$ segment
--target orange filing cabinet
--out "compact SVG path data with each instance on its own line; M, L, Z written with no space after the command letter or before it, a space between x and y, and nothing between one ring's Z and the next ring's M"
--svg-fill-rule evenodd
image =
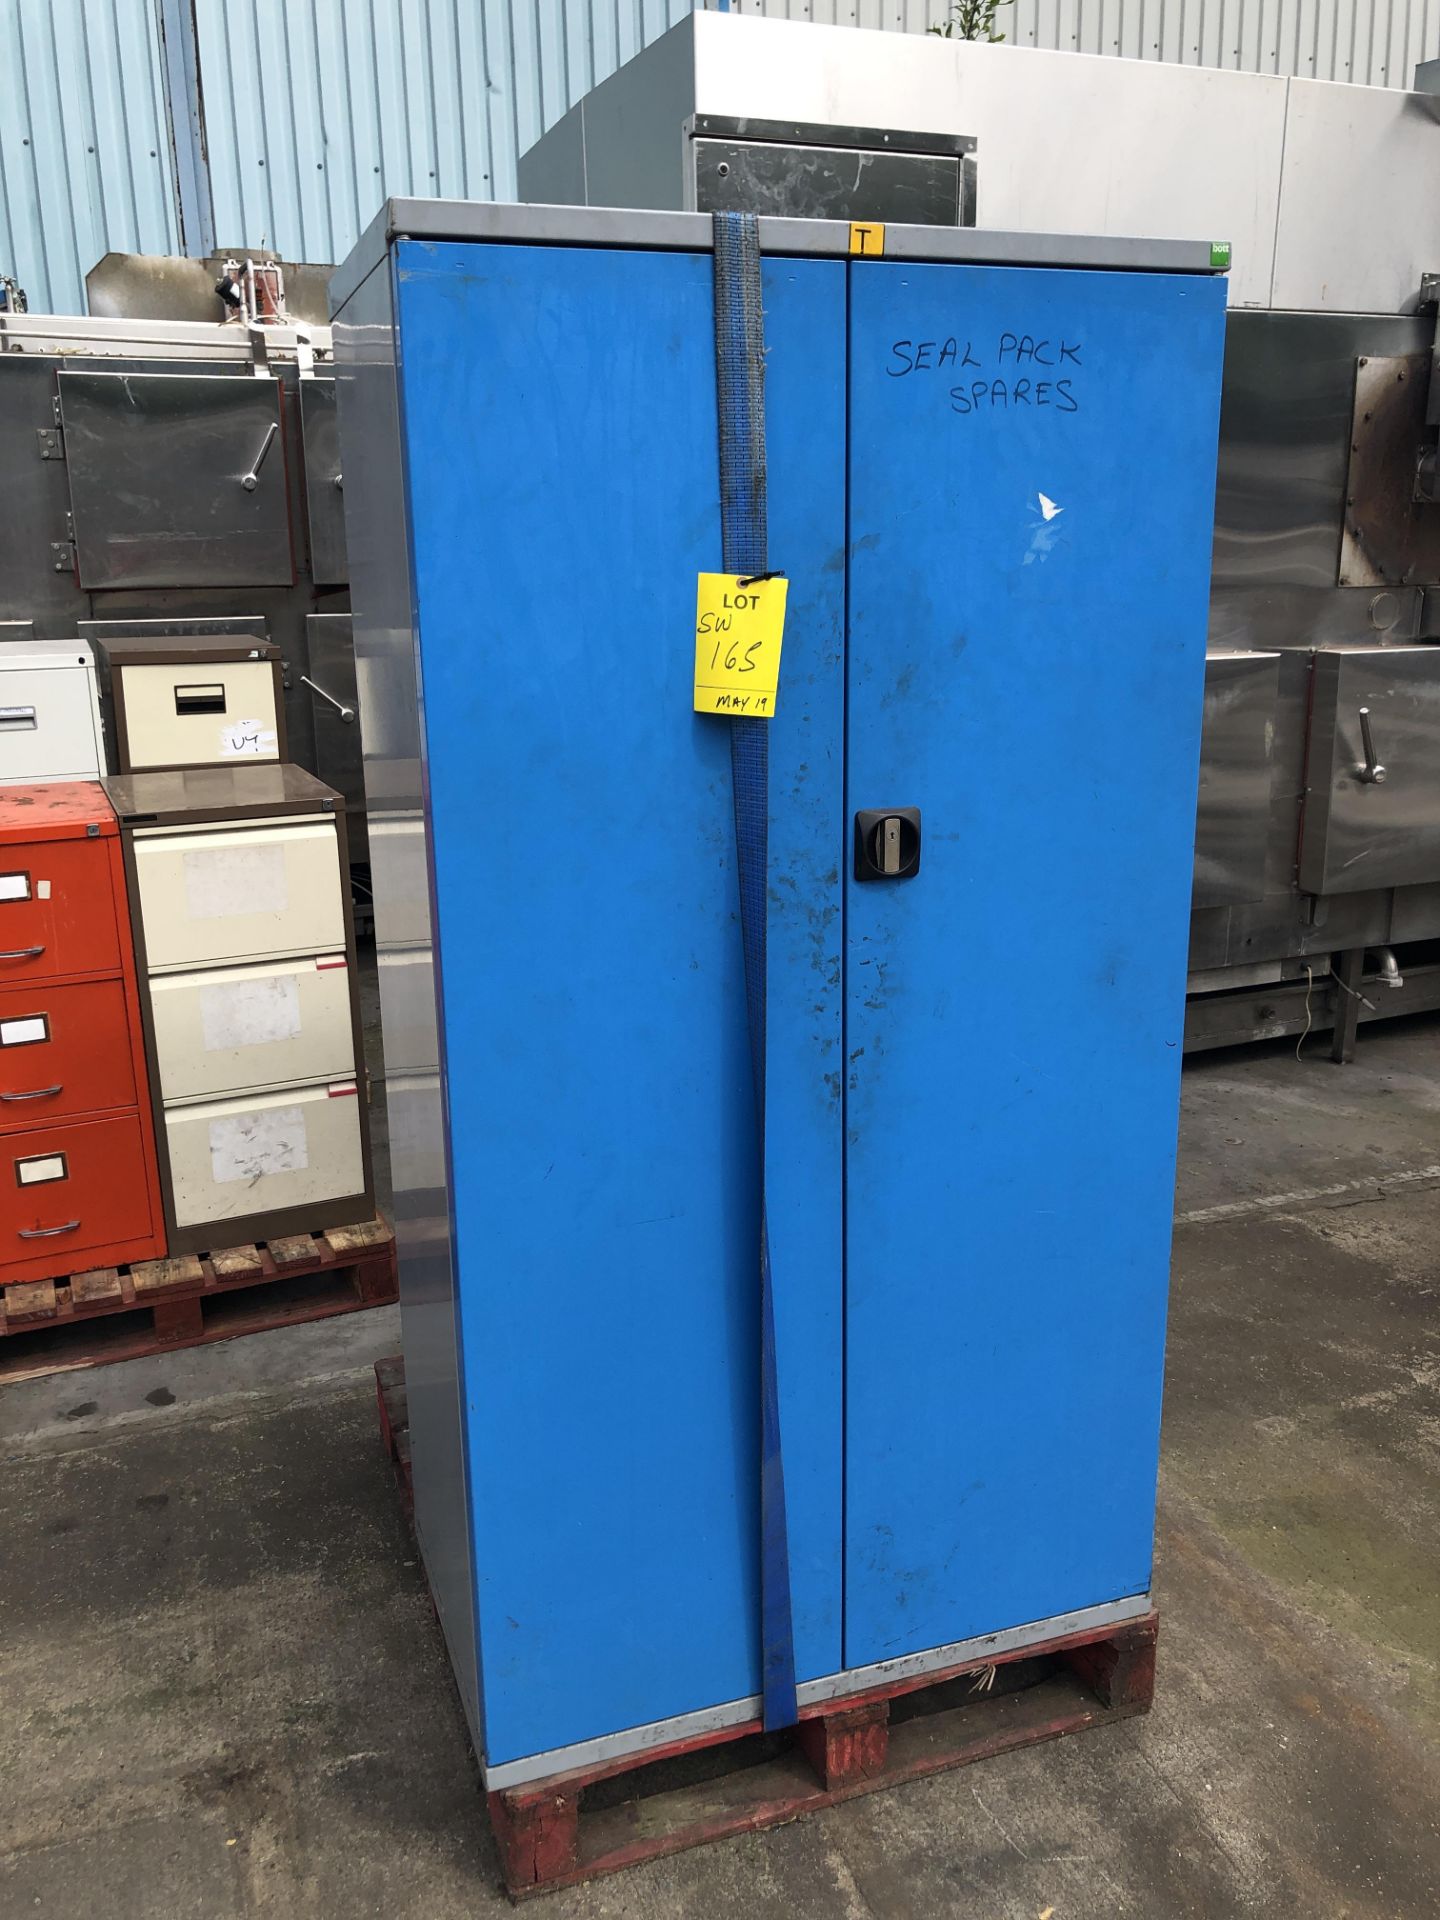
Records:
M0 1206L0 1284L47 1279L82 1270L162 1257L165 1251L161 1199L121 843L116 818L102 788L92 781L0 788Z

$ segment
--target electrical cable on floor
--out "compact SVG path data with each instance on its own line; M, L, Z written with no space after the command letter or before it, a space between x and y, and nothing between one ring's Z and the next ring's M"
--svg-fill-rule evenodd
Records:
M1295 1054L1297 1062L1300 1058L1303 1045L1311 1030L1312 1019L1311 1010L1311 992L1313 984L1313 975L1311 967L1307 965L1305 969L1307 981L1305 1000L1305 1026L1297 1043Z

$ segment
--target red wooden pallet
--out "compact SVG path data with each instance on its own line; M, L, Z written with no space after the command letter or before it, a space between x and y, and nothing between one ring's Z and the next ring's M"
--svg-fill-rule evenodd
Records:
M655 1858L735 1835L759 1831L882 1788L1145 1712L1152 1704L1158 1618L1153 1611L1122 1625L1065 1636L803 1708L799 1726L781 1735L764 1735L757 1720L487 1795L507 1889L514 1900L576 1884ZM382 1434L409 1510L411 1491L403 1361L396 1358L376 1365Z
M396 1300L397 1264L393 1233L379 1218L354 1225L191 1255L75 1274L63 1279L0 1287L0 1383L200 1344Z

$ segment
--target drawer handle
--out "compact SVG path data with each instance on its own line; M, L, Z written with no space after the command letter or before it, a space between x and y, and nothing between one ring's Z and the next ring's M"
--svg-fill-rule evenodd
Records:
M41 944L21 949L0 951L0 960L22 959L41 956L45 951L45 946Z
M35 706L0 706L0 728L8 731L19 730L35 730L38 725Z
M224 714L226 710L226 690L224 684L186 685L177 684L174 688L174 698L176 714L181 717L205 714Z
M58 1084L53 1086L37 1090L21 1092L0 1092L0 1100L12 1102L17 1102L59 1095L63 1090L62 1085Z
M23 1229L19 1230L18 1237L25 1240L30 1240L58 1236L77 1230L81 1224L79 1219L53 1227L27 1230Z

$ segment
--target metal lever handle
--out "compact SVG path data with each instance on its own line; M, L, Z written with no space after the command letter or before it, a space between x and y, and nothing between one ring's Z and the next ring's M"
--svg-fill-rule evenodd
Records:
M43 944L20 949L0 951L0 960L21 959L40 956L46 951Z
M1362 707L1358 710L1364 753L1364 763L1355 769L1357 778L1366 783L1379 784L1384 782L1387 770L1377 759L1371 728L1368 708Z
M58 1236L78 1229L82 1223L77 1219L54 1227L28 1230L20 1229L17 1237L27 1240Z
M347 723L354 722L355 710L334 697L303 673L300 677L303 683L338 711L342 721Z
M0 1092L0 1101L17 1102L58 1095L63 1091L63 1086L58 1084L47 1088L23 1092Z
M277 425L272 421L267 429L263 443L252 463L251 469L241 478L242 489L252 493L258 485L259 470L264 461L277 432Z

